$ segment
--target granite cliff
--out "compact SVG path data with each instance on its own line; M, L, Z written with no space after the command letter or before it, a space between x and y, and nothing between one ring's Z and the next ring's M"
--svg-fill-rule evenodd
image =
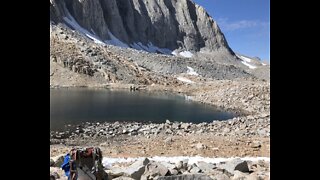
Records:
M234 57L234 53L229 47L227 42L217 23L208 14L203 7L196 4L191 0L50 0L50 20L55 23L63 23L76 30L81 29L87 34L94 36L104 42L113 42L113 44L132 47L136 49L148 50L152 49L156 52L167 53L177 49L191 51L205 51L222 53L229 58Z

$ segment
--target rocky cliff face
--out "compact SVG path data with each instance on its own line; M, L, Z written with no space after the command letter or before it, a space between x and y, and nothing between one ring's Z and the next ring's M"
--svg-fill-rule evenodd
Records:
M180 49L197 51L202 50L214 52L215 51L223 52L232 56L234 55L233 51L230 49L224 36L217 24L207 13L202 7L196 4L191 0L50 0L50 20L56 23L64 23L70 26L74 29L79 30L86 34L94 35L104 42L111 40L117 43L124 43L130 47L145 49L155 46L161 48L172 51L176 49Z

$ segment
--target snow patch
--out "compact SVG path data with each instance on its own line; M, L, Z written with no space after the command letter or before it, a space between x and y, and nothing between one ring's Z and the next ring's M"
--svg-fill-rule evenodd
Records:
M180 55L187 58L190 58L194 55L189 51L183 51L179 53Z
M177 56L177 52L175 51L174 50L171 54L175 56Z
M208 163L217 163L230 161L239 157L225 158L212 158L197 156L192 157L186 156L165 157L163 157L165 156L156 156L152 157L148 157L148 159L153 161L162 162L175 163L179 161L184 161L182 160L188 159L188 164L192 164L194 163L196 164L201 161ZM138 160L143 160L144 158L145 157L133 158L108 158L104 157L102 161L104 167L109 168L115 163L123 163L134 162ZM267 162L270 162L270 158L268 157L246 157L242 158L239 158L242 160L255 162L256 161L263 160Z
M262 63L263 66L266 66L268 64Z
M235 55L243 61L240 62L247 66L251 69L254 69L258 67L256 66L248 63L252 62L252 59L239 55Z
M166 48L160 48L156 46L154 46L150 41L147 45L147 46L144 45L140 42L136 43L134 43L130 45L133 48L139 50L143 50L148 52L155 53L159 52L163 54L171 54L172 52L172 51Z
M187 67L188 71L187 69L187 74L192 75L198 76L199 74L192 68L188 66Z
M175 56L179 56L179 55L183 57L190 58L194 55L189 51L176 52L178 51L176 50L172 51L171 54Z
M240 62L247 66L251 69L254 69L258 67L253 65L252 65L244 61L242 61Z
M86 36L93 40L95 43L105 45L105 43L104 43L100 40L93 36L89 34L86 34Z
M185 159L189 159L188 164L191 164L195 163L196 164L201 161L209 163L217 163L230 161L237 158L238 157L226 158L211 158L198 156L190 157L186 156L168 157L156 156L149 159L160 162L162 161L171 163L175 163L179 161L183 161ZM268 157L243 157L245 158L240 158L240 159L248 161L255 161L264 160L268 162L270 161L270 158Z
M182 77L177 77L177 79L183 82L190 83L195 83L189 79Z
M85 35L96 43L99 44L105 45L106 43L117 46L124 47L129 47L129 46L118 39L109 31L108 30L108 35L109 35L111 39L104 42L97 36L96 36L94 31L91 28L92 33L87 30L79 25L77 22L67 10L67 17L63 17L64 21L74 29Z
M91 39L96 43L105 45L105 43L99 39L99 38L88 31L80 26L75 19L71 16L69 12L67 10L67 17L63 17L63 20L70 26L74 29L86 35L87 37Z
M172 51L166 48L160 48L155 46L150 42L148 43L149 51L153 51L156 52L156 51L160 52L164 54L171 54Z
M253 61L249 58L239 55L236 56L238 57L244 61L246 62L250 62Z

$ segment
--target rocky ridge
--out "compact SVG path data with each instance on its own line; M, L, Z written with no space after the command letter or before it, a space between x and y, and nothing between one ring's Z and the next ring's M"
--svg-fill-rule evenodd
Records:
M215 79L255 79L255 77L239 67L235 64L223 64L208 60L195 61L195 59L184 58L165 55L159 55L131 49L120 48L113 46L97 44L84 37L76 31L72 31L63 25L57 25L51 24L51 32L50 41L51 45L50 52L50 63L55 64L68 69L76 73L83 74L91 76L93 80L98 80L99 84L113 83L117 82L139 84L160 84L164 85L171 84L182 84L176 79L179 75L188 71L188 67L194 69L199 75L199 77Z
M118 82L143 84L150 84L164 75L145 72L134 63L116 54L111 51L85 39L80 34L74 31L72 33L63 27L59 28L53 25L51 26L50 47L50 61L52 64L56 64L62 67L79 74L83 74L92 77L92 79L96 79L102 84Z

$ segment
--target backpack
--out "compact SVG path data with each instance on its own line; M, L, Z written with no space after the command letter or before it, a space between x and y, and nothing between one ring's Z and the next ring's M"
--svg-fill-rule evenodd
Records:
M68 178L68 180L79 180L77 179L86 180L105 180L109 179L107 173L102 169L104 168L102 164L102 154L100 148L89 147L89 148L80 149L76 149L74 148L65 156L64 161L61 167L65 172L65 174Z

